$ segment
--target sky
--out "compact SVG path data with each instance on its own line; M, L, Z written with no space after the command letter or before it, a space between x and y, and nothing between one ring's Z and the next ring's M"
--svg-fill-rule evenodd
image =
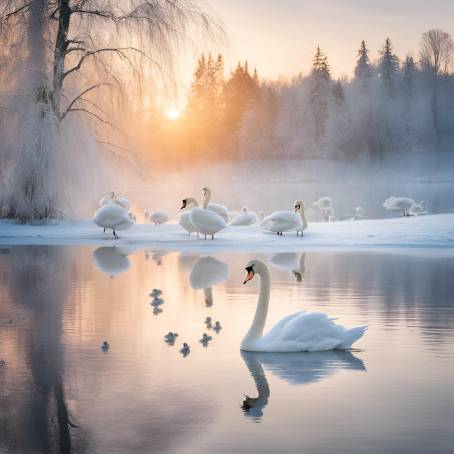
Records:
M317 43L328 56L335 77L351 75L360 41L365 38L371 57L375 58L386 37L390 37L399 56L404 57L408 52L417 57L420 39L423 32L431 28L440 28L454 34L454 1L450 0L263 0L207 0L210 7L223 21L228 38L228 45L222 50L227 59L227 70L234 66L238 60L248 59L252 67L256 66L261 76L266 78L291 77L301 72L308 72Z

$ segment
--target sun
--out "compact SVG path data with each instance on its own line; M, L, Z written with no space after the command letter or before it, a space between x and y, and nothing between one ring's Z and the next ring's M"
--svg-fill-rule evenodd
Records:
M181 113L180 112L177 108L174 107L167 109L166 114L167 118L171 120L176 120L180 117Z

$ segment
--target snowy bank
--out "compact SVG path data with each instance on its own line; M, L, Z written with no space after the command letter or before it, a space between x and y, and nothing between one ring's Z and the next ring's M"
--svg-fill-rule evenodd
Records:
M348 249L386 247L445 247L454 248L454 214L441 214L415 217L324 223L311 223L303 237L298 237L293 233L286 234L282 237L261 231L257 226L231 227L218 233L214 240L197 239L193 234L190 238L178 224L153 225L149 224L139 224L126 231L120 232L120 238L116 240L90 221L68 222L35 226L18 224L4 220L0 221L0 245L59 245L132 246L163 250L219 251L226 250L251 251L296 250L311 248L344 248Z

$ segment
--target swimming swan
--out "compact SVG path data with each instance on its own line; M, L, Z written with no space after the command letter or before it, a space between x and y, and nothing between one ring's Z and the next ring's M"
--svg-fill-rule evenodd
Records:
M276 211L262 221L260 225L263 230L273 232L282 236L283 232L296 231L298 237L300 232L303 237L303 232L308 226L304 211L304 203L301 201L296 201L294 207L294 212L287 210Z
M211 210L207 209L211 195L211 193L208 188L204 188L204 201L203 208L195 207L191 210L190 215L190 221L197 229L200 233L204 235L205 239L207 235L211 235L212 239L214 239L214 234L227 227L225 219L215 212Z
M257 216L256 213L252 212L248 212L247 208L243 207L241 211L229 224L231 226L245 226L255 224L257 220Z
M338 349L342 350L349 349L353 343L362 337L367 327L361 326L349 329L337 324L329 317L322 313L311 313L301 312L287 316L277 323L267 334L263 336L263 331L267 317L270 295L270 275L267 267L261 260L251 260L246 267L247 274L244 284L253 278L256 273L260 276L260 293L256 311L252 324L241 344L241 350L264 352L283 352L320 351Z

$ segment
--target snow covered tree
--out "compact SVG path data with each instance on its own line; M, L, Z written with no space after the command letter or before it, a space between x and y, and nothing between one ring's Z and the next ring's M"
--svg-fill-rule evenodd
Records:
M385 93L389 96L394 96L394 86L396 82L397 75L399 72L399 60L397 56L394 52L390 38L386 38L385 43L383 47L380 52L380 57L378 69L379 69L379 75L385 90Z
M144 67L158 68L159 74L168 81L173 62L175 46L184 39L189 26L210 27L210 19L191 0L127 0L9 0L1 3L0 12L0 35L3 42L0 50L1 82L5 90L1 96L2 107L0 122L2 139L1 170L2 215L22 221L33 221L73 215L87 193L88 175L95 177L91 170L102 171L95 163L101 147L110 153L124 160L123 147L111 141L124 139L120 126L122 106L139 90Z
M328 115L328 105L330 93L331 83L330 69L326 55L321 51L318 45L313 61L313 64L311 74L311 103L313 111L315 130L315 141L319 142L324 132L324 128Z
M366 88L372 74L372 69L368 55L369 51L366 46L364 39L361 43L360 48L357 53L357 59L355 68L354 72L355 78L361 83L363 88Z

